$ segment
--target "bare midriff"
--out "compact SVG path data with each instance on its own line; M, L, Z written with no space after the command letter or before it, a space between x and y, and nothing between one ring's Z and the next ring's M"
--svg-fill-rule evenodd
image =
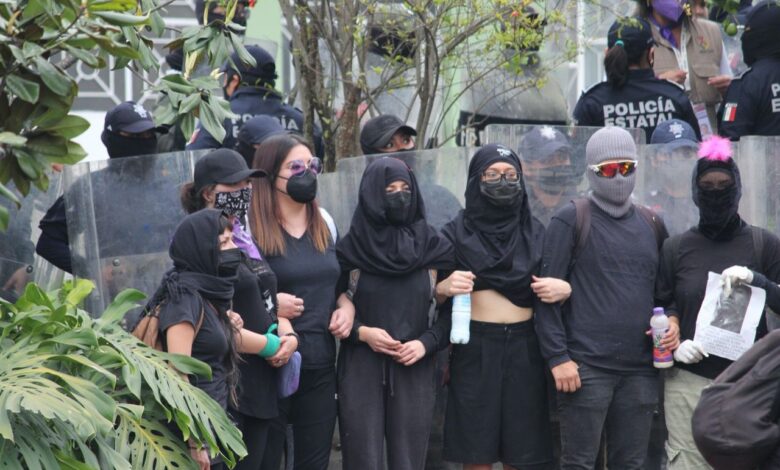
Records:
M533 317L533 312L531 308L520 307L512 303L505 297L496 291L491 289L472 292L471 297L471 319L477 321L490 323L507 324L516 323L529 320Z

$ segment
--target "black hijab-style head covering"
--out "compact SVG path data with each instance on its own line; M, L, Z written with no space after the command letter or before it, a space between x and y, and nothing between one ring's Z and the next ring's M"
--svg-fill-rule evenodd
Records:
M357 268L370 273L389 276L404 275L424 268L440 268L445 269L454 267L451 243L437 233L425 220L423 201L414 175L403 161L386 156L373 162L365 170L360 184L358 205L354 213L349 231L337 244L336 248L340 263L347 269ZM402 224L393 224L388 220L385 192L386 185L399 180L407 183L411 191L411 205Z
M441 230L453 242L459 267L470 270L476 275L476 288L494 289L519 307L532 307L535 296L530 288L531 276L538 272L542 254L543 225L531 215L524 183L521 176L522 195L513 205L500 207L493 204L480 192L481 176L488 167L497 162L505 162L513 165L518 173L522 175L520 160L512 150L500 145L491 144L483 147L473 156L469 166L465 209Z
M178 301L182 293L197 293L214 304L221 311L226 310L233 296L235 277L222 277L218 276L219 258L219 236L231 225L221 211L214 209L204 209L189 215L183 219L175 231L169 250L169 254L175 266L164 276L161 290L158 294L173 301Z
M692 193L693 201L699 209L700 218L697 230L706 238L717 241L727 241L733 239L745 223L740 217L738 213L739 202L741 197L741 182L740 173L735 161L730 157L712 157L704 156L697 161L692 180ZM700 178L711 171L721 171L728 174L732 177L733 183L730 187L723 189L705 190L700 188L698 183Z
M755 5L746 16L744 32L741 39L744 62L751 67L757 60L771 58L780 59L780 42L777 37L777 31L780 26L780 6L773 0L765 0Z

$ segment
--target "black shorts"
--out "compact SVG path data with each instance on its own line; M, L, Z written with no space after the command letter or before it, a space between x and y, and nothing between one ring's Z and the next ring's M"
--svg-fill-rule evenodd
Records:
M449 461L470 464L487 464L499 461L518 470L551 468L552 462L552 439L550 427L544 362L541 355L532 320L513 324L501 324L472 321L470 325L470 342L465 345L454 345L451 360L451 373L444 430L444 458Z

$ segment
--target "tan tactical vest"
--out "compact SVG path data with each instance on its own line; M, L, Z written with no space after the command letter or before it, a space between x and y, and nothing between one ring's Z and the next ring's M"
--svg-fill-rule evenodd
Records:
M717 89L708 85L707 80L712 77L720 75L720 66L723 49L722 38L719 26L715 23L707 20L692 18L686 22L689 32L686 47L688 66L688 74L691 88L689 96L692 103L703 103L707 105L707 113L713 130L717 129L716 113L717 105L722 101L722 96ZM679 68L673 47L668 41L661 37L658 27L652 24L652 31L656 44L653 69L656 75Z

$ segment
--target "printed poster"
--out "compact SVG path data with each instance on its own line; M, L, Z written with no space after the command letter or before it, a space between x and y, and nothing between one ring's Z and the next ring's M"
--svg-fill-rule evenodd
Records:
M733 285L731 293L725 297L721 280L721 275L709 271L705 296L698 314L694 339L701 344L707 353L735 361L754 344L758 325L764 310L766 294L763 289L744 284Z

